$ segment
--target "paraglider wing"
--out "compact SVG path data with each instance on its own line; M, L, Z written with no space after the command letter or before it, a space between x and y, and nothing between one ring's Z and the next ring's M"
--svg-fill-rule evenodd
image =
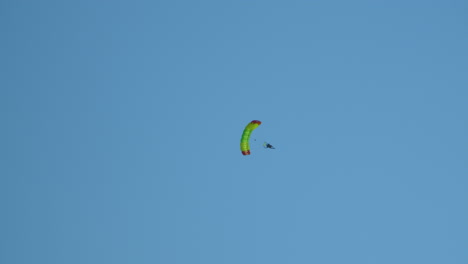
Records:
M243 132L240 143L240 148L243 155L250 155L250 150L249 141L251 133L261 124L261 121L255 120L253 120L246 126Z

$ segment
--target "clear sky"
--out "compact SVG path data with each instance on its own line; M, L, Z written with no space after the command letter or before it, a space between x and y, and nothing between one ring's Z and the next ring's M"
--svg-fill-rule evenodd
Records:
M0 116L1 120L0 169L0 263L11 264L155 264L281 264L285 263L356 264L467 264L468 257L468 2L463 0L321 1L217 1L213 0L129 1L49 1L5 0L0 2ZM256 118L264 123L252 134L251 156L242 156L238 144L245 125ZM276 146L276 151L261 148L265 140Z

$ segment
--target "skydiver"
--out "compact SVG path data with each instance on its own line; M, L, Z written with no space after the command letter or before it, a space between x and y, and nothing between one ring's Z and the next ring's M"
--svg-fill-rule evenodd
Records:
M264 148L276 149L272 146L272 145L266 142L264 144Z

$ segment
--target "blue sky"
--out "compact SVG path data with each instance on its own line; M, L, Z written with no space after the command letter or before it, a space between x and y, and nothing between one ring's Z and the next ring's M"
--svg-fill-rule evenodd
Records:
M468 261L468 125L466 117L468 113L468 3L464 1L112 1L4 1L0 2L1 56L0 100L2 127L0 179L0 262L9 264L44 263L136 263L191 264L278 263L460 264ZM238 145L244 125L256 118L264 123L252 134L251 156L242 156ZM261 145L265 140L273 144L277 150L264 150Z

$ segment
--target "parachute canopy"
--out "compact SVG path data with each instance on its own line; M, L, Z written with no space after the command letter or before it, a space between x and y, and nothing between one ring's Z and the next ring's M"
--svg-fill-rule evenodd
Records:
M243 132L240 143L240 148L243 155L250 155L250 149L249 142L250 136L253 130L255 130L261 123L261 121L255 120L253 120L246 126Z

